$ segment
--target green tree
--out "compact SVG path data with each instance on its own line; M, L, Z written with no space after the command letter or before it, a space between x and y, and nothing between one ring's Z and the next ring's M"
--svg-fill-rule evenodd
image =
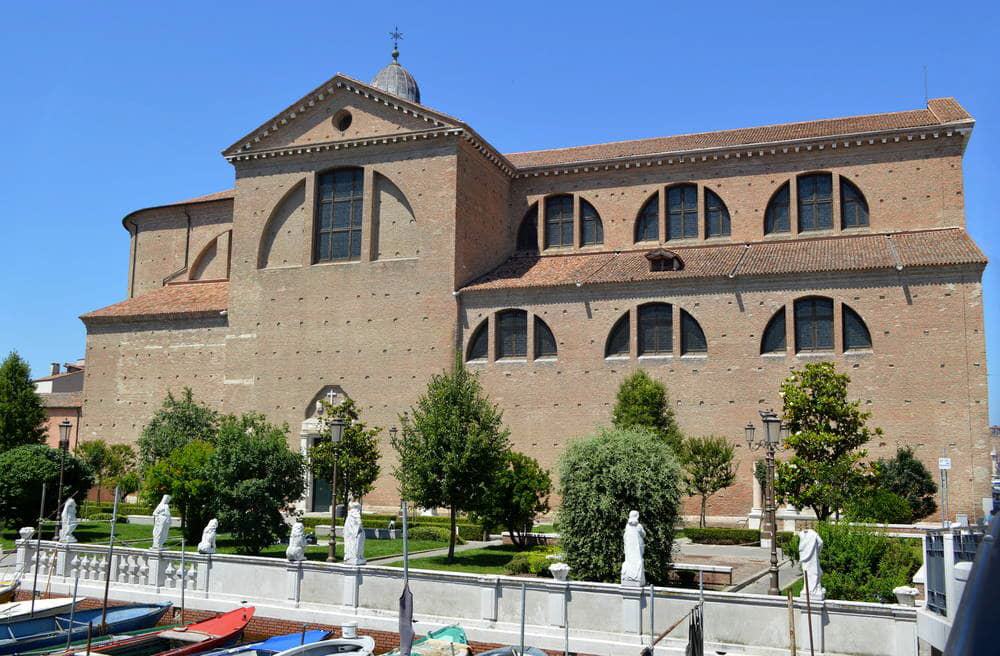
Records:
M684 439L681 456L684 467L684 481L687 493L692 496L696 495L700 496L700 504L699 527L706 527L706 512L708 499L717 492L732 485L735 481L734 448L724 437L709 436Z
M376 427L370 428L361 420L357 407L352 399L348 398L336 406L322 400L324 409L323 420L324 432L328 435L332 419L340 419L345 423L341 440L335 444L329 440L320 441L309 450L309 466L314 475L332 484L334 463L336 463L338 476L336 493L331 489L333 501L341 499L345 507L351 498L360 499L371 491L380 473L378 438L381 429Z
M921 461L915 457L912 447L898 447L894 457L890 459L879 459L874 463L875 483L877 488L891 492L906 499L912 512L911 521L922 519L935 513L937 509L935 498L938 488L932 475Z
M448 561L454 561L455 531L458 511L473 511L480 508L505 466L509 432L503 425L501 411L484 395L477 377L464 367L458 357L453 371L433 376L426 392L408 412L400 417L401 432L391 441L399 456L399 463L394 472L404 497L426 508L448 507L450 512L450 533Z
M681 470L673 450L660 436L642 428L628 429L604 429L595 435L571 442L560 460L560 488L562 500L558 513L561 546L575 575L584 579L610 582L619 580L624 553L622 536L630 510L637 510L646 532L644 557L646 576L652 583L665 584L669 572L672 546L680 501Z
M45 431L43 424L45 420L45 412L31 378L29 365L15 352L11 352L0 366L0 451L6 451L21 445L44 443Z
M682 435L667 397L667 390L663 383L650 377L645 371L640 369L623 380L618 389L615 406L613 410L612 421L613 426L620 429L637 428L645 428L662 438L678 453L682 443Z
M294 503L301 498L304 488L305 463L303 456L287 447L288 427L270 424L263 415L250 413L240 416L227 415L221 418L209 468L215 478L217 515L222 529L230 532L241 553L257 554L287 534L288 528L283 515L294 513Z
M868 453L861 447L874 436L882 435L881 429L869 429L866 423L871 414L860 410L860 402L848 400L849 376L837 372L833 362L808 363L804 369L793 372L781 385L781 394L784 400L784 420L790 432L785 445L793 450L793 455L785 462L778 463L776 493L798 507L811 507L820 520L825 520L834 512L844 508L848 500L866 486L866 467L862 461Z
M0 454L0 518L5 524L16 528L37 523L43 483L46 487L45 504L45 517L57 516L59 500L72 496L79 501L83 500L94 482L93 474L87 464L71 454L66 454L42 444L19 446ZM58 491L59 483L60 462L63 457L63 492Z
M207 406L194 400L192 389L184 388L181 398L177 398L169 391L161 407L153 416L140 435L137 441L141 464L146 467L167 456L176 449L191 441L198 440L212 442L218 425L218 414Z
M180 514L182 531L186 540L190 542L197 540L206 522L212 517L216 498L213 473L210 466L216 448L204 440L194 440L178 448L165 458L161 458L146 469L144 480L143 495L145 502L154 507L165 493L171 495L171 504Z
M911 523L913 515L913 511L907 499L893 492L874 486L854 495L848 500L844 509L844 514L853 521L898 524Z
M531 531L535 516L549 511L549 496L552 490L551 476L536 460L522 453L510 451L507 456L507 465L501 472L484 500L482 507L474 513L486 530L498 526L506 528L514 545L520 548L527 547L526 534Z
M96 439L80 443L76 449L76 455L87 463L94 474L97 486L97 503L101 502L102 488L107 484L112 487L118 484L120 479L135 468L136 456L134 449L129 444L120 444L108 445L104 440Z

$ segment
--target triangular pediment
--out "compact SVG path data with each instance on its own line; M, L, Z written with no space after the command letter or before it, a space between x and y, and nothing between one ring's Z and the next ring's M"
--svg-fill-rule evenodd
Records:
M452 128L465 128L464 124L458 120L425 107L391 95L343 75L338 74L291 105L223 151L225 157L278 149L306 147L321 144Z

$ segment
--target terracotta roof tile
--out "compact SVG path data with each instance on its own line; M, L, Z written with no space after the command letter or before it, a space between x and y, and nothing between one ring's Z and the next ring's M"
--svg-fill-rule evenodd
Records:
M899 129L931 127L962 121L971 121L971 117L954 98L931 99L926 109L856 116L682 135L546 150L505 154L509 161L519 168L525 168L652 155L787 142L803 139L846 136Z
M38 394L43 407L50 408L77 408L82 407L82 392L64 392L60 393L46 393Z
M962 228L950 228L904 233L851 235L718 245L669 248L685 262L681 271L651 271L645 255L650 249L615 252L542 256L514 256L493 271L467 285L463 291L473 291L537 287L721 277L732 275L743 277L819 272L891 269L899 264L906 267L986 264L985 256Z
M152 319L188 318L200 316L213 316L228 308L228 281L215 281L213 282L189 282L172 284L112 305L82 315L81 319L88 323L104 322L133 321Z

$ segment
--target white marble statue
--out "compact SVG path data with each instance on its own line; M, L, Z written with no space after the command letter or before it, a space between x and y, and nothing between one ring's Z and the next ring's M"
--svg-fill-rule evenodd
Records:
M364 556L365 535L361 515L361 504L353 500L348 507L348 513L343 527L344 549L344 563L350 565L363 565L367 562Z
M286 557L288 561L293 562L303 561L305 557L304 551L305 547L305 541L304 526L302 522L297 521L293 524L289 540L289 544L286 550Z
M798 547L800 564L808 584L808 594L812 602L820 601L825 598L825 591L821 584L822 572L819 561L823 543L822 539L816 531L808 528L798 533L799 543ZM802 586L801 598L806 598L806 587Z
M218 520L213 517L204 528L201 540L198 545L198 552L202 554L212 554L216 553L216 541L218 524Z
M153 529L151 550L162 550L167 540L171 523L171 513L169 505L172 496L164 494L160 502L153 512Z
M644 548L645 530L639 522L639 512L633 509L629 515L623 538L624 542L624 561L621 567L621 585L640 587L645 586L644 561Z
M77 541L73 534L79 523L77 519L77 504L71 496L65 503L62 512L61 517L59 541L63 543L75 543Z

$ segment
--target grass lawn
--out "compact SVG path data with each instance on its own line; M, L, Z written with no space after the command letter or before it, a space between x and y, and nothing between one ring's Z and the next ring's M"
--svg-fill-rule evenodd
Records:
M532 532L537 533L556 533L558 532L554 525L555 524L535 524L532 529Z
M445 571L457 571L469 573L490 574L504 574L504 568L520 550L511 545L499 545L457 552L453 563L446 563L446 556L438 556L410 559L410 566L414 568ZM388 566L402 567L402 561L394 561Z
M793 597L797 598L800 594L802 590L804 582L802 578L800 577L782 590L781 591L782 594L787 594L787 590L791 590Z

